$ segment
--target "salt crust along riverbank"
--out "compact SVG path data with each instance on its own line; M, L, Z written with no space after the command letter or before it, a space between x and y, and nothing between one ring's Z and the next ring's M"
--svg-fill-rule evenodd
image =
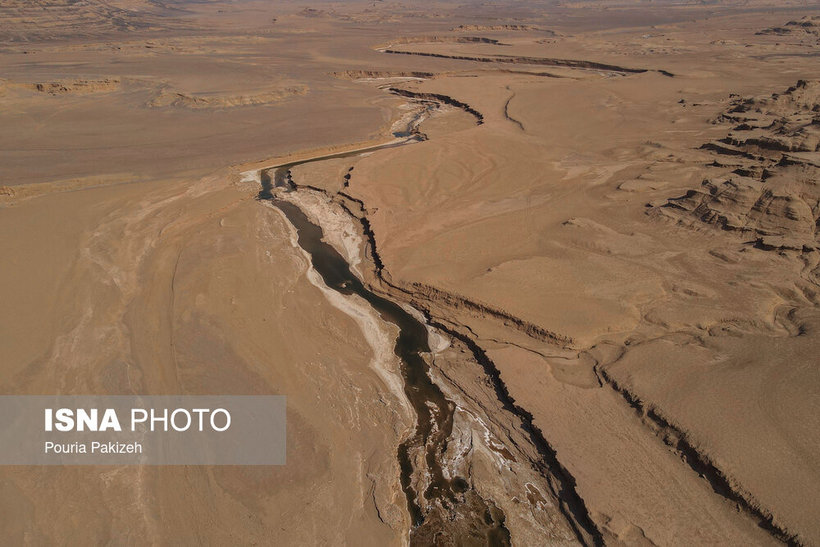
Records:
M405 429L409 432L415 420L415 414L403 391L403 382L399 368L399 362L393 351L398 331L395 326L383 320L364 299L356 295L343 295L329 288L312 265L310 255L298 245L296 230L281 211L267 201L262 203L278 212L285 221L288 227L291 244L307 262L305 276L311 284L320 290L329 303L353 319L359 327L373 354L369 364L370 368L376 372L402 410L401 422L406 423ZM351 248L342 246L346 251Z

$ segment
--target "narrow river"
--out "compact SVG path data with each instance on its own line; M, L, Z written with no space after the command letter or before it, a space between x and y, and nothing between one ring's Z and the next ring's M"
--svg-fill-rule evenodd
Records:
M420 108L407 116L406 128L392 132L397 141L351 151L327 155L262 169L258 172L262 188L257 197L278 207L297 231L299 246L310 255L313 267L328 287L344 295L357 295L369 303L382 319L395 325L400 330L393 351L400 361L405 393L417 416L414 433L397 448L400 477L412 523L410 545L451 544L510 545L511 538L504 511L492 500L479 494L471 476L472 456L448 454L448 444L456 446L465 425L454 426L457 406L432 379L430 367L432 356L428 341L427 325L397 303L372 291L353 273L343 256L331 245L324 241L322 228L312 222L299 207L287 199L287 192L311 191L309 181L296 184L291 177L291 168L307 163L349 157L426 140L419 127L424 118L445 104L456 107L473 116L477 125L483 124L483 115L464 104L445 96L411 92L389 88L388 92L411 98ZM548 492L555 496L560 511L578 542L584 545L604 545L604 539L575 488L575 480L556 458L556 453L533 423L532 415L516 405L500 378L494 365L481 349L464 336L448 331L454 342L464 344L484 372L486 382L492 386L497 397L498 410L520 423L520 429L505 430L510 443L517 450L530 446L538 455L530 461L525 453L520 454L530 463L530 482L518 483L518 491L526 490L528 500L534 492ZM533 499L529 502L536 508L529 522L548 534L554 524ZM513 475L504 475L502 489L510 488L507 478L517 480ZM373 249L378 275L382 268ZM498 471L517 459L511 457Z
M412 545L426 545L432 542L510 545L510 535L505 525L505 515L501 509L478 494L466 477L450 476L445 467L445 453L452 434L456 405L448 399L431 377L428 361L431 357L427 326L398 304L369 290L351 270L348 263L334 247L323 240L323 228L311 222L298 206L278 196L279 192L297 191L291 177L291 168L306 163L353 156L421 141L427 138L417 130L420 122L440 105L439 101L417 99L420 109L410 117L405 129L394 132L393 136L403 140L349 152L328 155L261 170L259 199L268 201L281 210L298 232L298 244L310 255L313 267L328 287L344 295L358 295L369 303L382 319L396 325L399 331L394 350L400 361L405 395L418 416L414 433L397 448L400 477L412 523L410 539ZM424 492L415 491L421 483Z
M504 515L494 504L486 502L471 490L469 482L461 477L448 477L442 466L443 455L453 428L454 403L449 401L430 377L428 364L425 358L430 352L427 327L398 304L372 292L352 273L348 264L335 248L324 241L322 229L311 221L296 205L275 197L269 187L260 192L260 198L269 200L285 214L298 233L298 243L311 257L313 266L328 287L344 295L358 295L367 301L383 319L396 325L399 331L394 350L400 360L405 394L417 414L417 422L414 434L399 446L398 453L402 484L415 531L424 525L430 510L425 511L420 503L420 496L432 503L433 510L459 515L463 519L474 519L470 527L485 538L489 545L509 545L509 534L504 525ZM427 487L423 493L416 492L413 486L416 454L423 452L426 471L429 475ZM290 164L275 170L273 184L284 187L288 184ZM446 530L427 530L424 535L447 534ZM443 524L447 519L438 517L434 522Z

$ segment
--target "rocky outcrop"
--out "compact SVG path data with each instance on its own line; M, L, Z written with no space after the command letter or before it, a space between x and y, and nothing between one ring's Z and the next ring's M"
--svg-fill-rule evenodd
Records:
M464 24L451 28L452 31L470 32L481 31L540 31L550 33L551 35L555 35L554 31L547 30L543 30L536 26L524 24L508 24L490 25L468 24Z
M517 56L487 56L453 55L425 52L409 51L393 49L382 49L383 53L391 54L412 55L487 63L497 63L518 64L552 66L569 68L588 69L626 74L631 73L646 73L649 69L641 69L622 67L614 65L583 60ZM665 75L671 75L668 71Z
M199 109L228 108L242 106L251 106L269 104L281 101L290 97L307 94L308 88L302 85L267 91L252 95L196 95L168 89L164 89L153 99L147 104L150 108L169 107Z
M596 366L595 370L601 380L622 397L632 408L645 425L680 457L690 468L707 481L714 492L730 501L743 513L753 520L776 539L790 546L801 545L797 537L776 523L775 516L758 502L751 494L719 468L691 442L685 431L665 418L659 409L643 401L625 386L622 385L607 372L605 367Z
M116 78L104 78L106 79L92 80L80 79L45 82L26 84L25 87L37 92L51 95L82 94L109 92L118 90L121 84L120 80Z
M461 109L475 117L478 125L483 125L484 115L467 104L446 95L440 94L415 92L399 88L390 87L389 91L397 95L417 100L431 101L448 105Z
M437 75L431 72L415 71L390 71L368 70L346 70L330 73L335 77L339 79L346 80L373 79L408 78L429 79L433 78Z
M568 348L572 346L573 342L572 338L551 331L531 322L527 321L501 309L467 298L450 291L445 291L422 283L415 282L400 286L393 284L391 286L409 294L413 305L421 310L447 309L459 312L465 312L476 317L484 319L493 319L499 321L509 328L519 331L536 340L561 347Z
M412 44L433 43L476 43L496 45L501 46L505 46L510 45L501 42L497 39L478 36L467 36L434 35L430 36L423 36L401 37L391 40L390 45Z
M722 172L704 180L699 188L690 190L683 196L672 198L651 213L676 218L681 224L704 223L748 237L760 248L807 252L819 250L818 225L820 221L820 97L820 81L801 81L781 94L749 98L734 97L726 111L716 119L714 123L734 126L725 137L701 146L717 156L711 167Z
M772 35L779 36L802 35L809 35L820 36L820 16L806 16L798 20L789 21L782 26L770 27L757 32L756 35Z

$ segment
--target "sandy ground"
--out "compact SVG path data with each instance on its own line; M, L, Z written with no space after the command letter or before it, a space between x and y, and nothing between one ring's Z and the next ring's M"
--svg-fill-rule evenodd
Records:
M26 513L17 522L19 535L4 527L6 537L41 542L161 541L174 536L218 542L264 538L273 534L288 541L355 541L364 536L377 543L402 537L402 513L390 505L401 500L399 488L389 478L397 473L393 449L408 414L379 373L365 365L374 353L354 319L327 303L320 290L305 281L308 264L299 250L292 247L287 226L276 211L258 205L247 193L226 182L230 175L224 172L197 183L164 183L56 194L4 211L4 253L15 258L17 268L3 268L3 286L25 286L20 276L43 284L43 290L3 297L8 306L37 310L42 300L52 311L46 316L18 314L13 327L4 327L4 362L27 364L5 369L5 393L177 393L288 394L288 465L281 468L146 468L4 469L5 502ZM322 335L309 345L291 334L319 327ZM359 509L347 514L333 510L358 498ZM394 530L377 517L377 504L383 504L381 519L393 519ZM328 525L330 514L338 515L338 522ZM40 242L20 248L24 240ZM219 526L204 526L215 518ZM77 529L78 518L88 519ZM31 488L47 482L49 488Z
M459 101L421 123L425 142L294 167L293 182L319 187L368 221L383 272L378 280L366 236L328 198L298 197L369 283L480 346L515 404L530 415L586 508L595 533L573 538L557 492L541 486L529 466L507 466L485 447L508 443L520 461L539 457L495 397L463 342L450 337L433 364L439 382L463 409L460 446L476 446L471 479L506 512L514 544L542 540L637 545L820 543L815 492L820 486L818 223L818 143L820 7L797 2L647 5L627 2L457 4L453 3L83 2L5 2L0 21L0 277L2 393L285 394L288 398L288 464L280 468L4 468L0 497L3 543L309 543L400 544L408 541L409 521L395 449L413 425L391 348L395 331L358 300L344 299L323 285L279 211L255 199L260 185L242 172L390 141L410 99L387 93L385 86Z

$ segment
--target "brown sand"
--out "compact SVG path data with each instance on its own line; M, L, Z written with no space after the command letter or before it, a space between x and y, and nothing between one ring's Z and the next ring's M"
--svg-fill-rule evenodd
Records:
M6 2L0 21L0 254L0 339L3 393L274 393L288 396L288 465L277 468L4 468L0 501L3 543L313 543L393 544L425 540L411 529L395 451L414 424L392 348L396 328L376 317L367 305L324 288L280 211L257 199L259 168L385 142L414 102L381 89L388 85L441 102L444 95L458 101L420 123L426 142L294 167L293 182L325 191L298 190L298 201L378 292L428 313L445 342L432 364L432 374L459 410L449 463L502 511L513 543L576 542L639 545L820 543L816 490L820 487L818 221L820 70L816 62L820 8L799 3L727 2L719 5L576 2L461 6L455 3L286 3L66 2ZM565 501L578 498L592 526L581 533ZM529 417L555 458L526 433ZM459 523L435 525L458 536Z

